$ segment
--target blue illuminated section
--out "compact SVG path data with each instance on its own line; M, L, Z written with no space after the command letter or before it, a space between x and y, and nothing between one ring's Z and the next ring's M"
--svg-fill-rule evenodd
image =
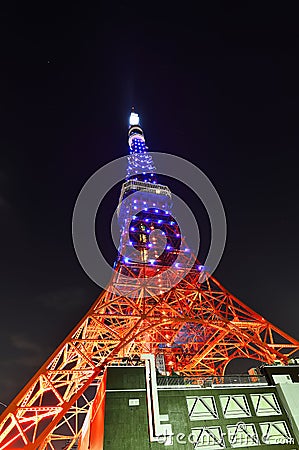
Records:
M152 157L148 153L148 148L146 145L143 131L140 125L140 120L138 114L132 111L129 122L130 124L128 135L129 152L128 161L127 173L126 180L132 179L133 180L157 184L157 179L155 173L155 168Z
M157 178L155 172L155 168L152 157L148 154L144 139L143 139L138 136L131 138L130 153L128 159L127 175L126 178L127 180L132 179L138 181L142 181L155 184L157 183Z
M140 266L146 264L148 268L171 266L175 263L180 252L181 240L180 228L171 212L172 204L171 193L168 187L158 183L156 173L155 165L146 145L143 131L140 125L139 115L134 112L130 115L128 135L129 153L126 180L122 187L118 212L118 218L121 230L118 260L122 265L138 271ZM141 256L138 260L133 256L137 254Z

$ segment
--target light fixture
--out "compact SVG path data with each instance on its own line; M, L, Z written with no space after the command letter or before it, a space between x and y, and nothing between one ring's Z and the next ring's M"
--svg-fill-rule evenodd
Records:
M129 121L130 126L139 125L139 115L137 113L131 112L130 116Z

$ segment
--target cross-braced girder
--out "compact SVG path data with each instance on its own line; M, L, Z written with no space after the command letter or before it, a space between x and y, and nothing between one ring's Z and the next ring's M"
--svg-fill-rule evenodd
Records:
M147 284L143 279L132 281L130 291L134 296L124 295L122 287L117 285L117 279L111 281L113 288L105 290L86 315L2 415L0 426L0 449L24 448L29 449L56 449L58 444L66 441L66 448L72 448L79 438L83 421L93 397L92 385L98 386L106 366L122 358L132 358L146 352L157 354L163 353L169 370L173 369L185 375L208 376L223 375L228 362L235 358L250 358L270 363L279 360L284 363L299 349L299 342L280 330L226 291L214 278L210 277L201 284L198 271L192 269L186 277L168 291L160 294L160 289L149 277Z

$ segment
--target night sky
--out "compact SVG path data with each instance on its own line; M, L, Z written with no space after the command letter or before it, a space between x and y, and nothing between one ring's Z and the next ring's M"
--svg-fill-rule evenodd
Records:
M85 3L67 8L58 3L7 2L1 9L1 65L0 200L1 284L0 371L0 402L8 403L68 334L88 309L100 292L100 288L89 279L80 266L73 249L71 233L72 212L78 193L87 179L104 164L128 153L126 137L130 109L133 104L140 114L149 150L171 153L188 159L206 173L218 191L225 209L228 226L226 249L215 275L223 285L251 307L288 333L299 340L298 269L299 240L298 175L299 30L296 11L272 4L267 8L243 2L241 7L201 7L197 12L185 2L179 8L165 2L124 2L103 7L88 8ZM110 219L118 200L119 186L111 191L101 208L102 213L97 225L99 244L112 263L117 253L109 239ZM203 237L203 254L209 237L207 217L195 197L176 181L169 180L169 187L190 205L206 233Z

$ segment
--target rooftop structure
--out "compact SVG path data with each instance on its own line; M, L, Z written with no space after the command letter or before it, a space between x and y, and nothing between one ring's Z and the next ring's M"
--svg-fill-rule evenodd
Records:
M141 450L170 448L176 450L184 448L201 450L253 448L259 450L298 450L299 428L299 405L293 398L299 398L299 366L264 366L264 375L239 375L201 378L172 376L164 377L150 371L155 367L150 364L150 359L145 359L146 365L137 367L124 365L108 367L100 389L90 414L87 418L79 445L79 450L116 450L120 448ZM281 369L286 373L292 371L297 374L297 383L288 378L279 378ZM276 385L266 380L270 373L278 377Z

